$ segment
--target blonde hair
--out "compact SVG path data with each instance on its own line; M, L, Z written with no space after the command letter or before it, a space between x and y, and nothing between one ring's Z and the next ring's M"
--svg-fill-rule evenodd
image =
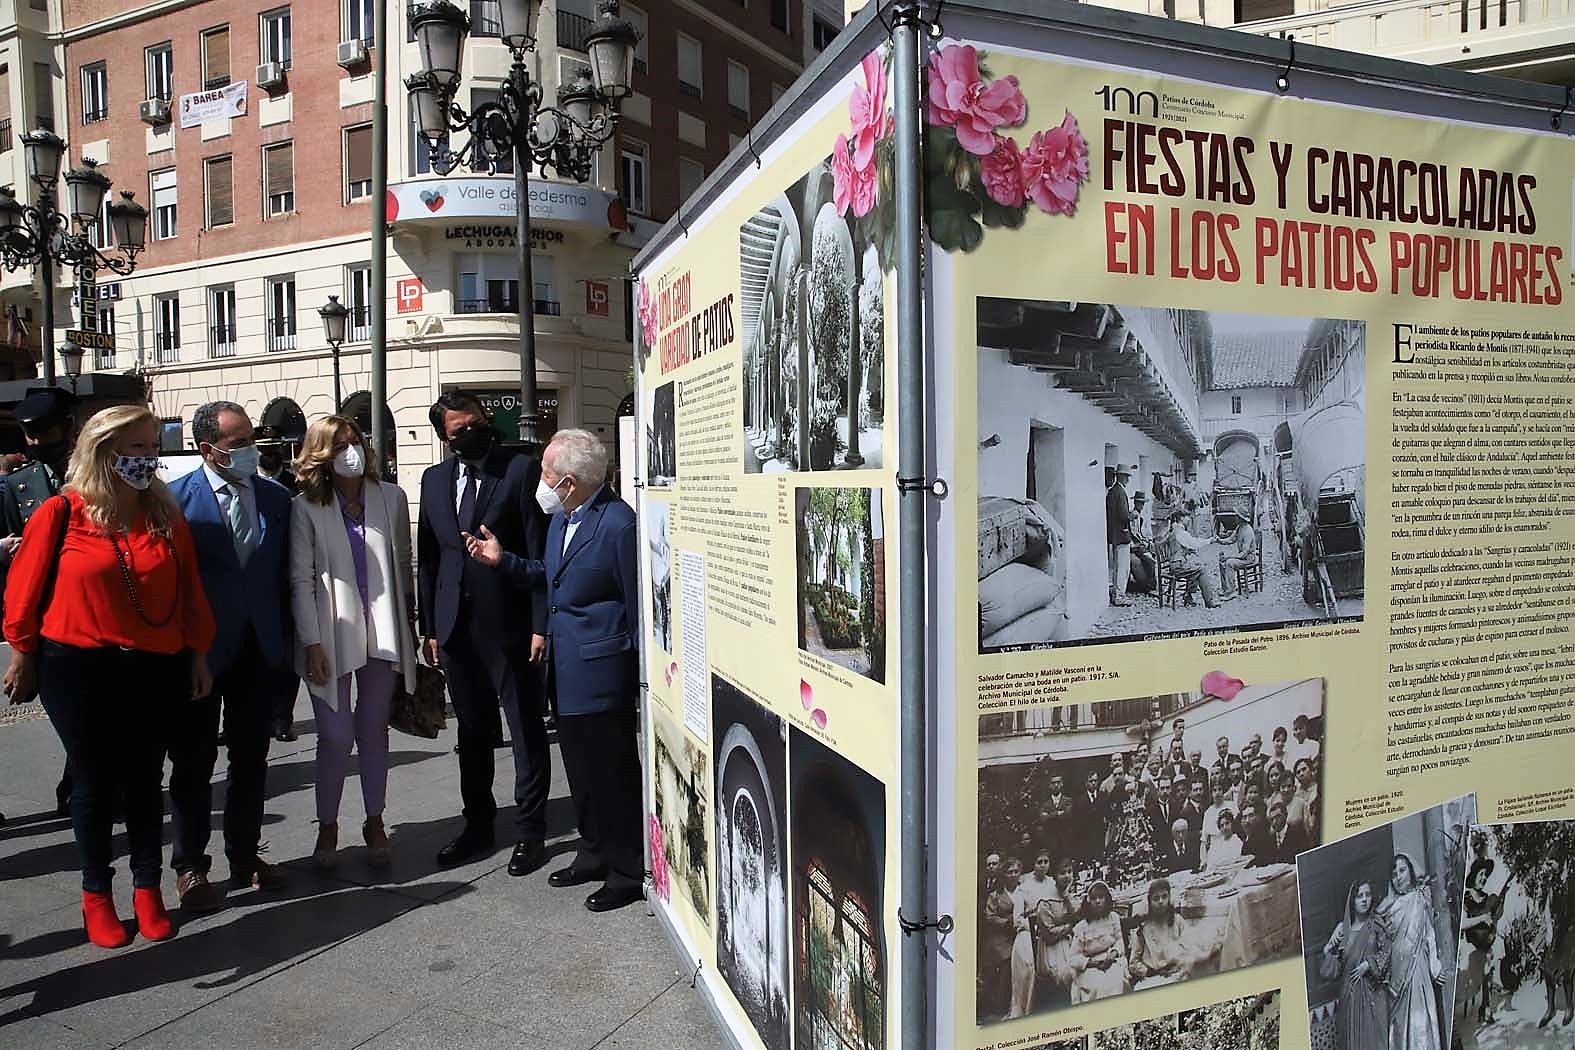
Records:
M334 499L333 476L334 447L341 427L349 428L355 441L361 445L364 455L364 478L376 483L380 476L370 443L354 420L343 415L330 415L314 421L308 429L300 452L293 464L298 484L303 495L311 502L321 505L328 505Z
M116 442L125 431L133 427L151 424L157 429L160 419L142 404L109 407L93 415L83 427L76 441L66 474L65 487L82 498L87 516L94 526L107 533L128 527L131 523L118 521L117 504ZM139 500L154 533L168 537L172 535L174 521L181 516L179 508L164 482L155 476L147 489L139 493Z

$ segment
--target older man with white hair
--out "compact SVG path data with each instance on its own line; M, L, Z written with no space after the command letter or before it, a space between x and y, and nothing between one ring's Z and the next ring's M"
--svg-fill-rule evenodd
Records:
M644 868L641 840L642 796L636 733L638 674L637 522L633 511L607 487L608 453L601 441L587 430L559 430L544 452L537 500L551 518L543 561L538 561L507 552L484 526L479 536L466 536L470 556L487 565L501 565L524 584L546 581L549 685L557 697L559 742L580 829L581 846L572 863L548 877L551 885L565 887L606 880L585 902L596 913L619 908L641 898Z

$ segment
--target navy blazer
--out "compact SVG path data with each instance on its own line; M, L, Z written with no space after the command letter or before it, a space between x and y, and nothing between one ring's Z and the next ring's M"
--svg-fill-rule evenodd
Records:
M462 607L466 613L465 628L479 642L527 651L531 634L546 634L546 596L541 580L526 584L507 571L486 567L467 557L457 513L456 491L459 459L451 457L428 468L422 476L417 535L419 626L422 638L436 638L440 645L448 645L459 621ZM541 472L538 459L496 448L481 462L476 501L475 534L484 523L508 552L529 559L542 559L548 524L534 497Z
M516 578L547 581L549 657L560 715L590 714L633 708L638 690L639 590L637 580L637 521L633 510L605 486L590 501L567 550L563 547L568 515L560 513L551 517L543 561L505 555L504 565Z
M199 564L198 569L216 621L216 637L208 655L210 669L215 676L223 673L237 656L248 624L252 626L265 657L271 664L285 669L293 665L291 646L292 626L289 582L290 494L280 485L259 475L252 479L261 538L243 570L235 550L232 530L203 467L172 481L170 489L190 525Z

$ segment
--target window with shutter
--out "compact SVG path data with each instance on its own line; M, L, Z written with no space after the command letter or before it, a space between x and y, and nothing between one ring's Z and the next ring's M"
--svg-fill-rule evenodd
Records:
M228 85L231 79L229 29L227 25L205 31L202 35L202 51L204 90L214 90Z
M372 127L368 125L344 129L344 144L345 200L351 202L369 197L372 191Z
M232 160L229 156L211 158L205 161L205 197L207 205L207 227L212 228L234 223Z
M150 173L150 196L153 207L153 235L155 240L173 239L177 234L177 182L175 169L167 169L159 172Z
M288 142L264 148L264 189L267 205L267 214L270 218L295 211L295 199L293 173L293 143Z

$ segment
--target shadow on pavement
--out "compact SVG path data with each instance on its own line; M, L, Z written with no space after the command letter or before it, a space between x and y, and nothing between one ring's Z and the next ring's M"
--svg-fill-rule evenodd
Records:
M188 981L201 990L238 985L279 965L380 926L421 905L405 897L373 888L353 887L330 893L315 892L312 885L300 885L229 922L181 930L173 940L136 951L106 952L101 958L0 989L0 998L31 995L31 1003L0 1016L0 1027L32 1017L39 1017L112 998ZM26 959L83 943L80 929L47 933L7 947L7 954ZM445 900L474 891L466 883L455 882L442 887Z

